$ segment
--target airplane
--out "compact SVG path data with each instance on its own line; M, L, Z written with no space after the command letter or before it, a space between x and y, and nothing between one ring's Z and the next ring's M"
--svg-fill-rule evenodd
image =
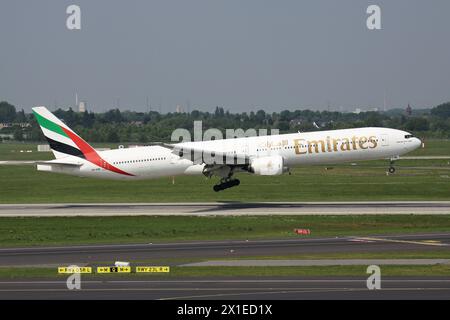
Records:
M390 161L389 173L395 173L394 161L402 155L419 148L422 144L421 140L409 133L401 130L377 127L371 127L285 134L205 141L184 142L172 144L158 143L154 145L131 148L122 148L104 151L97 151L45 107L33 107L33 112L43 133L46 138L55 157L54 161L37 161L37 170L86 177L129 180L146 179L184 175L203 175L210 178L217 175L221 181L212 188L217 192L240 185L240 181L232 176L237 172L246 172L257 175L272 176L290 172L290 168L309 165L328 164L368 160L386 159Z

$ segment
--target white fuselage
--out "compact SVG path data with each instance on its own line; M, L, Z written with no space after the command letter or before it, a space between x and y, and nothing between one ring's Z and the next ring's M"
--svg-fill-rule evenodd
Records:
M210 152L216 152L245 155L251 159L272 156L282 156L285 166L290 168L298 166L317 164L329 164L356 161L395 158L418 148L421 144L420 140L411 136L408 132L386 128L377 128L364 128L324 131L231 139L180 143L178 146L200 149ZM38 170L58 172L80 176L115 179L149 179L167 176L202 174L204 165L195 164L190 160L181 157L168 148L161 146L145 146L147 147L126 148L97 152L105 161L126 172L133 176L122 175L98 166L86 160L72 156L64 160L83 165L74 167L42 166L38 165Z

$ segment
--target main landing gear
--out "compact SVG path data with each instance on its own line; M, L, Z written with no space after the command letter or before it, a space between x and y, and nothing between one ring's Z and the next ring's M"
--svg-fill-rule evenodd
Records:
M216 193L217 192L236 186L237 186L240 184L240 180L236 179L231 179L227 178L229 179L222 179L220 184L214 185L213 189Z

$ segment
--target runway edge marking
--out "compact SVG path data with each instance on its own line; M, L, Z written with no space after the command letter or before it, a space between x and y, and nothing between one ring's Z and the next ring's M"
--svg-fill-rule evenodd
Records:
M383 242L401 243L406 244L416 244L420 245L437 246L448 246L448 244L436 242L426 242L426 240L422 241L401 240L389 239L385 238L365 237L357 237L359 238L354 238L356 239L364 241L369 241L376 242L374 241Z

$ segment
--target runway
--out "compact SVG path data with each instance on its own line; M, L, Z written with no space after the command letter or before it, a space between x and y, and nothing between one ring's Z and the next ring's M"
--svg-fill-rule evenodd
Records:
M132 263L139 261L168 261L170 265L179 265L178 259L183 265L187 260L198 261L204 261L210 259L231 259L241 257L252 257L330 253L378 253L437 250L450 250L450 233L435 233L431 234L399 235L388 236L356 237L308 238L261 240L208 241L194 242L103 245L70 246L60 247L0 248L0 266L55 266L68 264L91 265L100 262L112 264L116 261L128 261Z
M424 265L430 266L439 264L444 265L450 265L450 259L300 259L259 259L249 260L240 259L238 260L219 260L205 261L186 264L182 266L201 267L213 267L217 266L222 267L297 267L326 266L347 266L376 265L380 266L389 265L398 265L402 266L413 265L413 266Z
M81 280L81 290L68 290L65 281L0 281L0 300L27 299L45 300L50 299L113 299L190 300L213 300L217 299L236 300L280 300L337 299L341 300L370 299L450 299L450 277L430 277L425 279L414 277L395 278L391 277L381 278L381 290L368 290L367 285L367 280L363 278L321 277L310 278L290 277L267 278L259 279L252 277L239 277L241 278L197 279L186 278L158 280L111 280Z
M0 165L19 165L17 166L24 165L35 165L37 161L37 160L22 161L20 160L9 160L7 161L0 161Z
M450 214L450 201L378 201L374 202L267 202L249 203L231 202L209 203L127 203L105 204L74 203L64 204L0 204L0 217L59 217L82 216L153 216L157 215L164 216L177 215L196 216L237 215L331 215L394 214Z

